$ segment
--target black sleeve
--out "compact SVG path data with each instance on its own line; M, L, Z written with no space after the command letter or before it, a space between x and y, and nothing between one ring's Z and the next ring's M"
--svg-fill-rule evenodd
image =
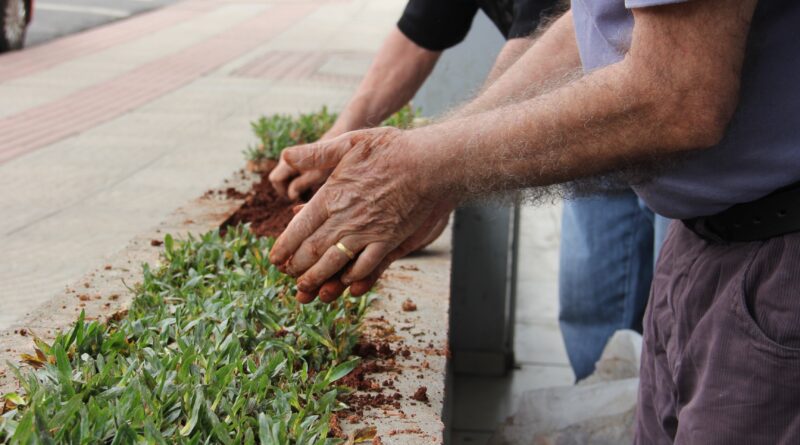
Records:
M397 25L400 30L411 40L419 46L432 51L441 51L456 45L464 39L470 28L478 7L474 0L409 0L404 12Z
M514 0L514 17L507 38L510 39L530 36L535 31L538 26L542 16L552 12L556 12L559 7L559 0Z

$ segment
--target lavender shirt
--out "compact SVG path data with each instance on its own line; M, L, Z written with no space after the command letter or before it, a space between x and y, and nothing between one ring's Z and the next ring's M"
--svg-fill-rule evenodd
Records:
M726 134L719 146L693 153L678 166L635 190L653 210L664 216L683 219L717 213L735 204L755 200L779 188L800 181L800 38L800 0L762 0L758 4L751 28L743 73L740 103ZM571 0L579 49L585 72L618 62L629 47L633 22L630 8L634 8L683 2L687 0Z

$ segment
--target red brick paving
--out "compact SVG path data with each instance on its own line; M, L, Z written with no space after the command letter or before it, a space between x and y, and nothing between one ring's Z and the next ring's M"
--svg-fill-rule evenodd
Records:
M277 5L237 26L186 49L147 64L115 78L84 89L52 102L0 119L0 162L5 162L13 158L89 129L158 98L189 83L253 49L286 30L300 19L317 9L319 5L304 3L287 3ZM48 57L61 58L56 52ZM44 59L37 70L46 64Z
M367 58L373 55L365 52L341 51L269 51L236 70L233 74L241 77L262 78L274 80L308 80L322 83L345 84L352 84L360 81L360 76L319 72L320 68L332 57L337 56Z

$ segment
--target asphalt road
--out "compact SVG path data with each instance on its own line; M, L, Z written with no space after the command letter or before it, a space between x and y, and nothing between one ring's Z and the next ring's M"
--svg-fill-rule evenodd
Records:
M71 34L117 20L123 19L139 13L174 3L180 0L36 0L34 8L34 18L28 29L26 41L26 46L32 46L62 36Z

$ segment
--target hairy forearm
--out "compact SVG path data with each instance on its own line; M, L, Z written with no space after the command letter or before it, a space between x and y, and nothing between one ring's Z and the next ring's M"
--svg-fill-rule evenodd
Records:
M357 129L379 125L382 121L408 103L431 72L440 54L420 47L407 38L399 29L395 28L386 40L353 97L340 115L330 132L332 134L339 134Z
M571 13L567 12L547 27L547 31L540 36L527 39L528 46L521 55L515 54L516 47L504 48L483 91L472 101L454 113L452 117L461 117L493 109L510 103L531 98L546 91L566 77L580 68L580 60L577 47ZM503 65L512 60L511 66L504 68ZM497 79L491 79L494 74Z
M485 90L499 78L525 54L537 40L532 36L529 37L509 39L503 46L494 63L487 78L484 82L482 90Z
M440 189L450 196L467 196L511 189L548 185L604 173L681 152L715 146L721 139L736 108L748 32L756 0L710 0L634 11L635 25L630 49L622 61L587 74L567 84L529 99L415 130L408 134L412 169L426 169L425 184L435 194Z

